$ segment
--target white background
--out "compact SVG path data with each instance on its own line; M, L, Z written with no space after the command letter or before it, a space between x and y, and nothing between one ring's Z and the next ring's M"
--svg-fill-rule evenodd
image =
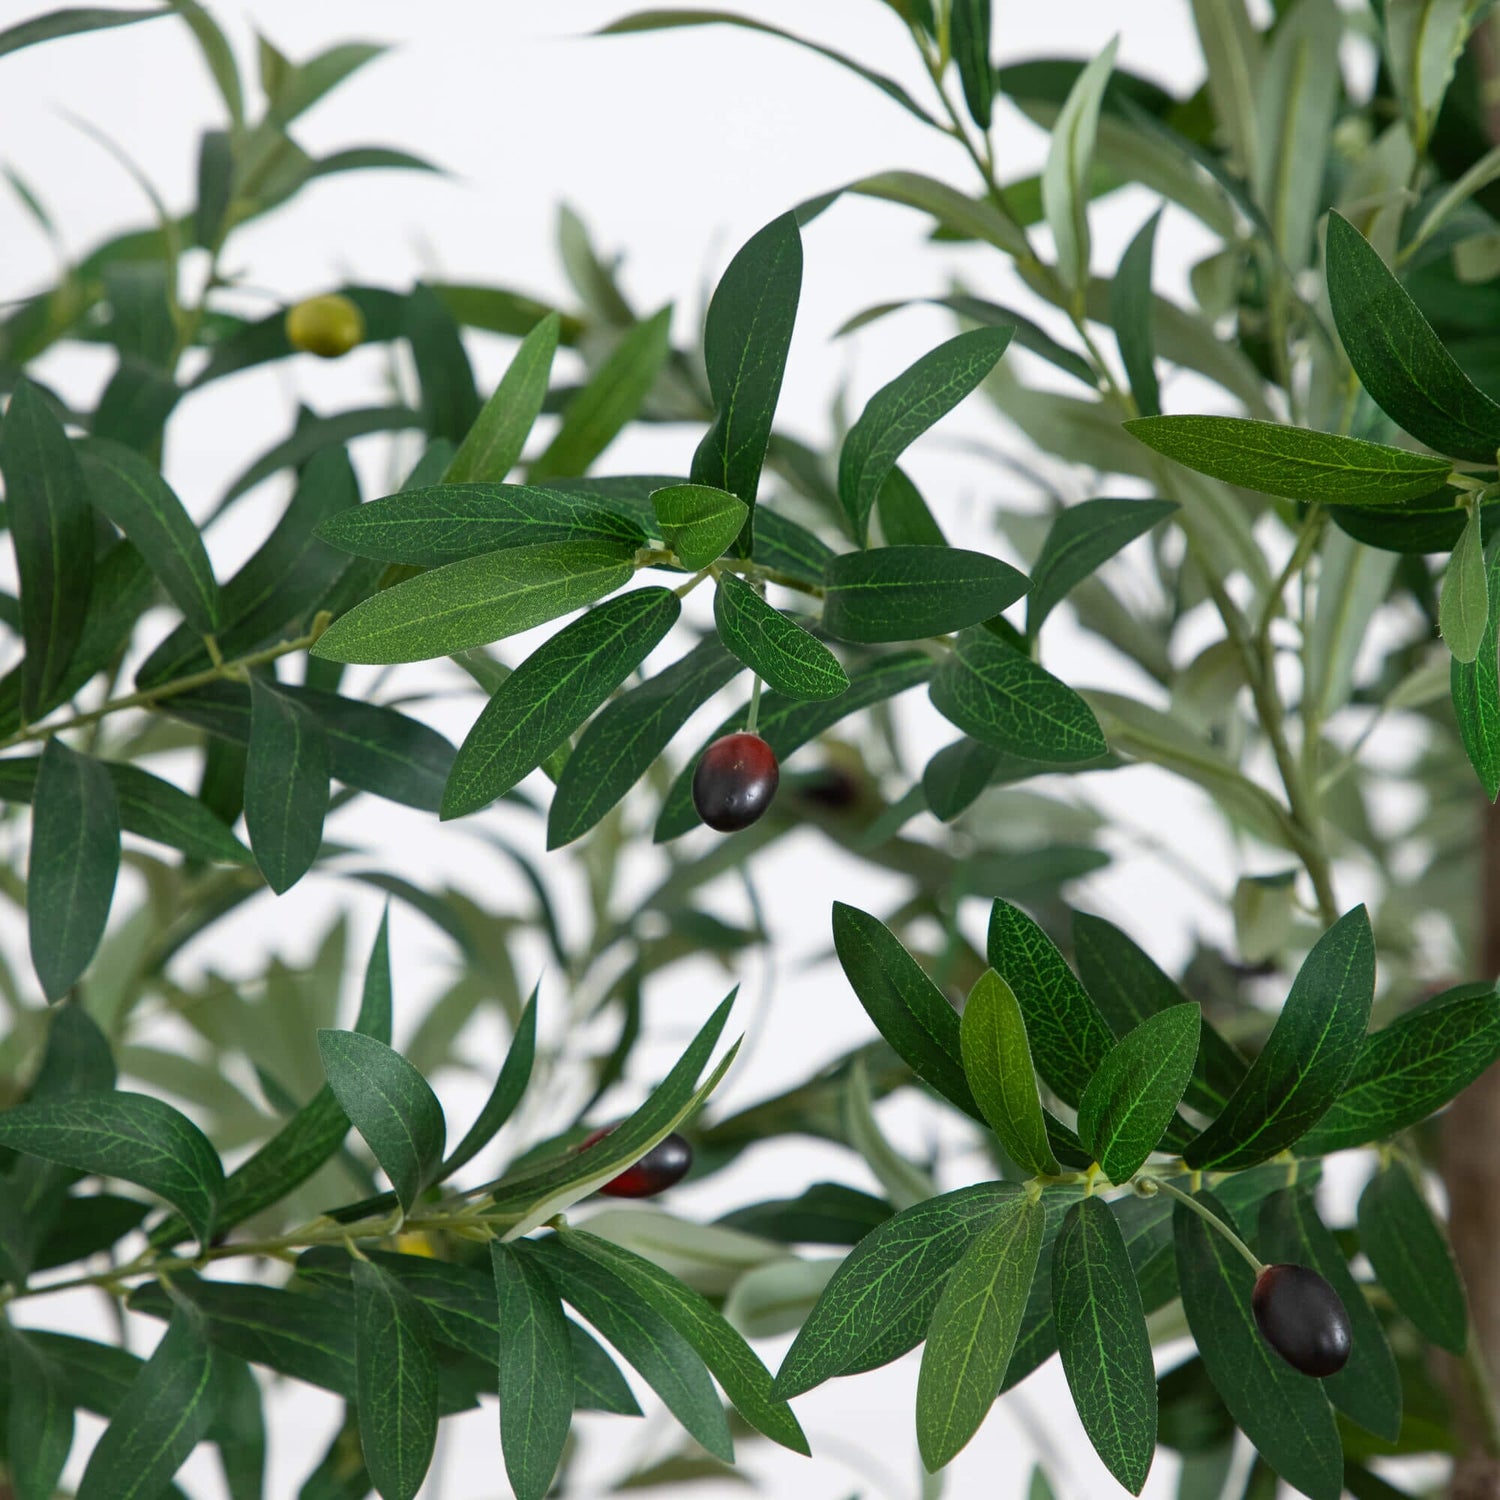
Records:
M697 329L703 294L736 246L791 204L879 169L918 169L973 190L963 154L853 76L784 42L718 27L614 39L586 38L625 5L504 0L260 0L211 6L252 77L256 29L295 60L352 37L396 45L293 127L313 155L362 143L398 145L445 165L451 175L360 173L315 184L286 209L236 235L227 264L250 288L238 305L256 313L346 279L403 288L417 275L495 283L571 303L554 246L557 204L572 203L605 249L624 251L623 287L642 312L674 300L679 345ZM138 187L63 112L84 117L132 157L175 211L191 204L198 130L222 123L222 109L185 29L165 21L53 44L0 62L0 151L41 193L73 255L149 214ZM894 206L846 199L808 228L802 309L780 410L789 431L826 443L834 394L844 387L850 409L953 329L947 315L917 307L836 342L839 324L871 303L943 293L956 273L982 294L1013 299L1016 281L994 251L928 245L925 218ZM852 864L809 835L787 840L756 869L777 963L749 962L737 1026L752 1035L714 1108L732 1110L795 1081L869 1034L865 1017L827 956L830 895L880 912L900 900L901 882ZM1165 964L1181 959L1195 930L1222 941L1233 857L1196 797L1141 769L1076 788L1174 846L1202 875L1191 879L1116 836L1117 865L1074 891L1076 903L1123 923ZM914 1355L883 1371L826 1386L796 1403L817 1455L810 1463L760 1443L742 1445L744 1467L773 1494L818 1500L923 1494L910 1414L917 1367ZM225 381L185 403L169 428L168 477L200 516L245 463L287 430L298 399L324 411L382 398L385 358L371 348L329 367L307 358ZM997 7L997 57L1092 56L1118 31L1120 63L1186 95L1203 70L1183 0L1069 0ZM948 1475L950 1495L1020 1495L1033 1457L1043 1456L1067 1500L1118 1492L1081 1437L1055 1362L1002 1402ZM362 798L330 830L411 879L469 886L496 906L525 911L528 895L474 837L487 824L539 850L535 822L500 809L443 829L424 816ZM966 435L1021 452L1021 443L976 397L912 452L909 465L953 540L1013 556L986 520L992 504L1025 505L1034 498L1016 475L961 448ZM217 927L211 952L189 950L183 964L258 972L267 948L303 960L336 910L356 912L355 952L368 943L378 911L365 892L323 873ZM734 1171L673 1197L675 1210L700 1218L825 1177L874 1186L865 1165L845 1150L790 1142L748 1156ZM922 91L908 38L878 0L754 0L752 14L844 48ZM647 995L653 1039L632 1080L638 1095L733 980L707 962L683 967ZM506 1495L492 1404L446 1426L427 1500ZM274 1393L269 1496L291 1496L326 1442L336 1403L299 1387ZM579 1495L676 1442L648 1394L648 1424L588 1417ZM443 981L450 957L425 923L395 911L398 1043ZM12 200L0 199L0 300L26 294L51 276L50 247ZM208 538L221 577L254 548L285 496L279 481L255 491ZM500 1055L500 1027L479 1023L465 1039L475 1071L437 1079L455 1133L468 1124ZM684 471L698 433L671 427L621 439L598 471ZM1141 688L1060 617L1050 628L1049 663L1074 683ZM1132 190L1095 210L1095 265L1106 270L1156 203ZM1158 248L1158 288L1181 298L1203 231L1170 210ZM396 683L456 690L423 712L449 735L461 736L480 704L459 679L407 668ZM48 356L41 373L89 401L110 369L103 353L75 350ZM1037 170L1045 138L1004 108L996 129L1004 176ZM937 1116L897 1100L880 1117L914 1155L932 1146ZM915 694L901 710L913 765L950 737ZM96 1301L30 1305L44 1325L86 1329L100 1318ZM478 337L470 345L486 392L509 357L507 341ZM372 494L391 470L379 439L356 448ZM182 1481L196 1497L220 1494L216 1465L199 1456ZM560 1044L561 985L544 977L544 1032ZM565 896L577 897L576 874L560 854L544 865ZM1174 1462L1163 1450L1147 1494L1172 1494ZM545 970L545 954L528 947L517 958L523 977ZM1087 480L1046 464L1068 494L1085 496ZM743 917L742 895L726 881L718 909ZM958 1185L979 1164L952 1159L943 1185ZM732 1495L736 1486L704 1482L692 1495ZM0 23L35 9L4 0ZM145 1351L157 1329L143 1324L130 1337ZM787 1341L762 1349L773 1369Z

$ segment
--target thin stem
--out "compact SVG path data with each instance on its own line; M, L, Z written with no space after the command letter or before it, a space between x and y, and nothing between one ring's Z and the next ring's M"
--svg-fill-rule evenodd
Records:
M42 725L28 725L0 741L0 751L30 741L47 739L58 733L89 726L114 713L133 708L150 708L165 700L224 679L243 679L250 669L310 648L327 628L329 617L321 614L305 635L218 665L168 682L160 686L110 699L94 709Z
M1146 1196L1152 1196L1155 1191L1163 1191L1192 1210L1220 1234L1239 1252L1258 1276L1266 1267L1236 1233L1216 1214L1207 1208L1194 1197L1165 1180L1158 1178L1144 1178L1138 1182L1136 1190Z
M746 733L754 734L757 730L759 709L762 689L762 679L757 674L753 681L752 693L745 728Z

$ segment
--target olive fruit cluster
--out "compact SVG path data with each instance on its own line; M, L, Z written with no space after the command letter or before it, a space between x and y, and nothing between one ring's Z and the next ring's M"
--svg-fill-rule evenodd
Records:
M1312 1269L1294 1264L1275 1264L1263 1267L1257 1278L1252 1296L1253 1313L1266 1342L1293 1368L1312 1377L1325 1378L1338 1372L1347 1363L1351 1350L1351 1328L1348 1314L1332 1284Z
M692 1145L682 1136L674 1132L668 1135L630 1167L598 1188L599 1193L612 1197L633 1198L652 1197L679 1183L692 1167L693 1159ZM595 1131L584 1140L578 1149L582 1152L607 1136L614 1127L609 1125Z
M738 732L718 738L705 750L695 771L692 786L693 803L703 823L720 832L734 832L752 825L766 812L775 796L779 782L779 765L774 751L766 741L754 733Z

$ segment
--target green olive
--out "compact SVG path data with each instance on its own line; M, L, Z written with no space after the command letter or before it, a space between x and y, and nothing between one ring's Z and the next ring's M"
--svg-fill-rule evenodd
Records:
M353 301L341 294L326 294L302 300L287 311L285 322L286 335L293 348L327 359L340 357L359 344L365 335L364 315Z

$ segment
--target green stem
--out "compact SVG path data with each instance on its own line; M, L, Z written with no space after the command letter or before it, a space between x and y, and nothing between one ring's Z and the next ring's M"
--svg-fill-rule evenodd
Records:
M1235 1232L1217 1215L1203 1205L1192 1195L1159 1178L1145 1178L1139 1180L1136 1190L1146 1196L1152 1196L1155 1191L1164 1192L1186 1206L1198 1215L1230 1243L1248 1263L1258 1276L1266 1267Z
M752 693L745 728L746 733L753 734L757 732L758 718L762 688L762 679L756 674L753 681Z

